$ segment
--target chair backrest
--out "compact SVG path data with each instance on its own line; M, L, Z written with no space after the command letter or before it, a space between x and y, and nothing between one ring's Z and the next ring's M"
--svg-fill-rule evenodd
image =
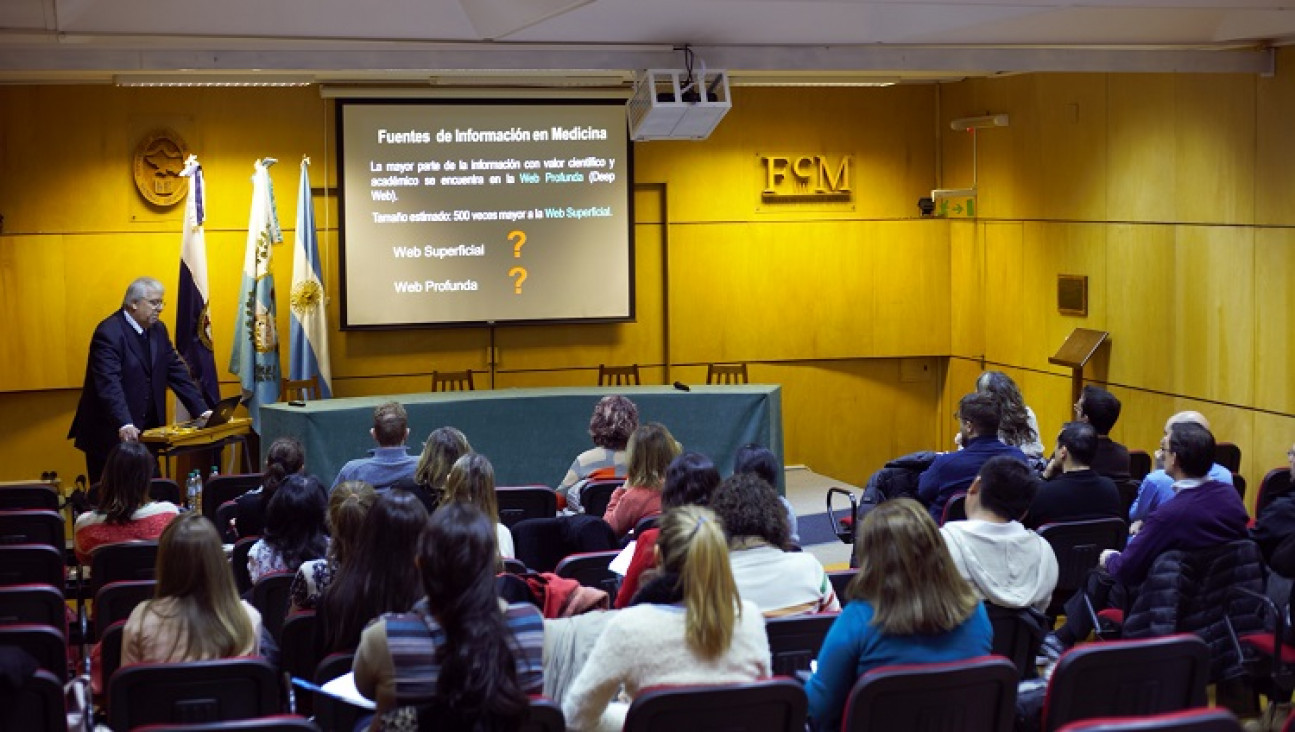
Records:
M202 724L153 724L138 728L135 732L212 732L229 730L235 732L320 732L321 728L307 717L291 714L277 714L270 716L240 720L215 722Z
M545 486L502 486L496 488L499 522L510 528L521 520L532 518L553 518L557 513L557 496L554 490Z
M277 642L280 638L284 622L291 603L290 588L296 573L295 571L285 571L281 572L273 572L262 577L253 585L251 603L260 612L263 627Z
M743 730L747 732L803 732L808 704L803 687L792 679L774 678L766 680L727 685L660 687L643 690L633 701L626 716L623 732L658 732L662 730Z
M1215 462L1226 468L1233 473L1238 473L1240 469L1242 454L1238 445L1230 442L1217 442L1215 448Z
M251 549L260 538L259 536L251 536L241 538L235 542L230 558L231 569L234 577L236 588L241 596L252 589L252 582L248 565L248 560Z
M1048 684L1043 711L1043 731L1051 732L1074 720L1100 717L1142 715L1190 709L1208 704L1206 689L1210 660L1208 646L1199 638L1189 633L1151 639L1114 641L1080 645L1063 654L1057 664Z
M1244 477L1239 473L1233 472L1232 475L1233 484L1243 502L1245 499L1247 487L1247 482Z
M170 723L204 723L269 716L279 712L279 688L275 668L265 660L257 658L236 658L168 664L150 664L134 665L118 669L108 685L108 718L111 729L126 730L147 724Z
M556 565L554 573L561 577L575 579L583 586L604 590L614 599L620 584L620 576L608 568L609 563L621 552L614 550L607 551L580 553L567 556Z
M1130 478L1139 482L1143 479L1151 472L1152 464L1152 459L1150 454L1142 450L1129 450L1130 466Z
M13 484L0 486L0 511L25 509L58 511L59 507L59 496L54 487L47 483L34 482L26 484Z
M846 603L844 595L846 588L858 572L857 568L853 569L828 571L828 577L839 600L843 607Z
M432 392L467 391L475 390L472 370L446 372L432 371Z
M527 719L519 728L519 732L564 732L566 727L563 713L560 705L549 699L541 697L530 699L529 712Z
M517 575L523 575L527 573L528 569L522 560L510 557L502 559L503 567L506 573Z
M314 679L315 671L323 655L319 646L316 642L316 632L317 616L315 611L301 611L291 615L284 620L279 637L281 668L297 678L308 680Z
M598 386L619 385L641 385L641 380L638 365L634 364L627 366L608 366L600 363Z
M149 495L152 500L169 502L177 506L185 506L187 497L183 493L179 485L175 480L167 478L153 478L150 482Z
M16 624L0 626L0 646L11 646L21 648L33 657L40 668L48 671L65 683L68 678L68 666L67 641L63 631L52 626L36 624Z
M91 551L91 591L94 596L106 585L112 582L155 579L156 575L155 571L158 548L158 541L132 541L102 545Z
M122 620L108 626L104 629L99 637L99 647L100 653L99 664L102 687L106 689L117 670L121 667L122 651L126 621Z
M745 384L749 383L746 363L732 364L720 364L712 363L708 365L706 384Z
M960 492L950 497L944 505L940 525L953 521L965 520L967 518L965 505L966 497L966 492Z
M1016 667L1021 679L1035 678L1037 674L1035 661L1042 640L1048 627L1046 617L1031 608L1007 608L988 602L984 602L993 630L992 650L994 654L1010 659Z
M44 543L32 544L0 545L0 586L36 584L49 585L58 588L64 587L65 564L64 551Z
M1225 708L1206 708L1194 709L1143 716L1107 717L1076 721L1063 726L1059 732L1240 732L1243 728L1234 714Z
M517 558L528 568L538 572L552 572L562 559L572 554L595 551L606 551L617 548L619 544L614 532L602 519L590 516L573 516L548 519L525 519L511 528Z
M646 531L657 528L661 517L661 513L655 513L644 517L637 521L627 538L636 538L642 535ZM799 551L799 546L794 550Z
M605 513L613 492L624 483L624 479L610 479L606 480L590 480L580 490L580 502L585 514L601 518Z
M317 373L309 378L294 380L285 378L281 379L280 401L307 401L319 399L321 394L319 378Z
M823 613L766 619L765 627L772 658L772 674L779 676L794 677L797 671L809 671L812 662L817 656L828 631L837 618L837 613Z
M919 664L881 667L867 672L855 684L846 702L842 732L899 732L944 729L973 729L982 732L1011 732L1014 724L1018 673L1010 661L995 655L951 663Z
M137 605L154 597L156 586L156 580L130 580L107 583L97 592L94 599L94 625L96 629L96 637L100 631L117 622L126 620Z
M247 492L255 489L261 485L264 477L263 473L244 473L219 475L208 479L203 487L202 498L202 514L215 521L217 508L227 501L233 500Z
M16 509L14 510L0 510L0 545L31 544L45 544L61 550L65 549L65 520L56 510L40 509Z
M1260 484L1256 498L1255 517L1261 515L1264 509L1275 499L1290 492L1291 488L1290 470L1288 466L1282 466L1271 470L1266 473Z
M1058 580L1054 595L1054 606L1059 598L1062 603L1081 587L1089 571L1095 566L1102 551L1106 549L1122 550L1127 536L1127 526L1121 518L1111 518L1049 524L1040 527L1037 532L1050 543L1058 563Z
M27 585L0 586L0 625L46 625L56 628L65 628L67 624L63 594L60 589L44 584L31 584Z
M1129 515L1132 505L1136 501L1141 484L1141 479L1129 479L1115 482L1120 498L1121 511L1120 515L1125 518Z
M356 706L343 702L327 694L315 693L313 706L318 724L325 730L354 730L364 712ZM326 682L350 672L353 664L353 654L334 653L327 656L317 665L314 682L322 687Z
M63 682L54 674L43 669L24 680L23 685L6 696L6 703L0 706L0 730L7 732L61 732L67 729L67 722Z

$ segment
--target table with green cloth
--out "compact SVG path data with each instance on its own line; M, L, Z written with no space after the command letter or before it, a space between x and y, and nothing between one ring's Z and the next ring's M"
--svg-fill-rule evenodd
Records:
M593 446L587 429L594 406L606 394L624 394L638 405L640 423L661 422L687 450L699 452L714 460L722 475L731 474L736 450L748 442L767 446L783 460L781 397L779 385L693 386L689 393L666 386L576 387L467 391L339 398L307 402L303 407L278 402L261 408L261 456L277 438L295 436L305 447L306 469L330 486L346 461L369 455L375 444L369 433L375 406L388 401L399 401L408 410L410 433L408 444L411 454L418 455L429 432L440 426L455 426L464 432L475 450L489 458L494 466L497 485L558 484L577 455Z

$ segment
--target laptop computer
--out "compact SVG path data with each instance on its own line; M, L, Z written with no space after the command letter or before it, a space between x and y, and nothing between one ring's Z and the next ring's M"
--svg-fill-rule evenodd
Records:
M212 427L222 425L228 422L243 399L241 395L236 395L221 400L217 404L212 407L212 412L205 423L204 427Z

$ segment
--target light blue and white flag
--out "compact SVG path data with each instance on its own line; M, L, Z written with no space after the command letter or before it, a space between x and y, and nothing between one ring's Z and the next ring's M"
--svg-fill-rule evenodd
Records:
M302 158L292 286L290 297L291 316L289 380L304 380L319 375L320 398L330 398L332 394L330 358L326 312L326 291L323 284L309 175L309 158Z
M277 161L269 157L254 163L253 192L238 309L235 324L235 337L231 356L230 371L239 376L255 432L260 432L259 410L262 405L277 401L280 390L281 369L276 321L277 313L272 265L272 246L282 240L268 168Z
M214 359L209 303L206 248L203 225L205 218L205 192L202 168L195 155L190 155L180 175L190 178L183 228L175 327L175 346L186 362L191 376L209 405L213 405L221 398ZM191 417L183 403L176 400L176 422L186 422Z

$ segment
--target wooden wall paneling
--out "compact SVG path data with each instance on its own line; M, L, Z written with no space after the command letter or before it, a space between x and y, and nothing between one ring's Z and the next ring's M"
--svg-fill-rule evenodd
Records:
M947 223L950 263L950 351L952 355L974 358L982 356L985 351L985 335L988 328L985 317L984 273L984 249L983 223L953 220Z
M1107 328L1111 335L1109 377L1111 382L1171 393L1174 387L1175 344L1178 336L1175 301L1181 282L1176 272L1175 232L1173 227L1129 224L1112 224L1107 227L1107 268L1103 274L1107 307Z
M1020 222L991 222L984 225L985 248L984 285L980 295L983 299L986 326L985 355L988 360L1001 363L1023 364L1027 337L1024 327L1025 320L1023 310L1031 305L1025 300L1022 286L1024 256L1023 227Z
M80 288L65 281L63 236L2 236L0 240L0 308L5 314L6 323L0 330L0 392L65 387L75 381L79 384L82 373L69 373L66 357L68 346L68 311L75 307L72 300L81 296Z
M1175 190L1169 192L1177 206L1173 221L1192 223L1254 224L1256 162L1255 75L1183 74L1173 76L1176 99L1174 122L1176 131L1175 167L1178 171Z
M863 225L864 237L872 256L870 293L874 301L874 352L879 356L946 355L950 347L950 250L947 226L933 220L895 222L871 222Z
M61 389L6 392L0 394L0 413L7 416L0 422L0 480L23 480L39 478L42 472L56 470L66 486L71 485L76 475L85 472L84 454L74 448L72 441L65 438L77 403L80 397L80 390Z
M1254 303L1253 321L1255 328L1253 355L1255 402L1266 409L1295 414L1295 388L1291 376L1295 369L1295 232L1289 229L1262 229L1255 230Z
M1295 179L1289 174L1295 167L1295 136L1290 135L1290 120L1295 118L1295 74L1281 73L1256 79L1255 134L1255 223L1259 225L1295 225L1295 213L1289 203L1295 196ZM1284 47L1277 50L1277 62L1282 69L1289 69L1295 60L1294 49Z
M1059 223L1027 222L1023 224L1023 242L1024 260L1021 287L1025 305L1022 309L1026 365L1070 378L1070 369L1050 364L1047 359L1054 354L1075 327L1106 330L1106 304L1101 279L1106 270L1106 229L1102 225ZM1060 273L1089 276L1088 316L1061 315L1057 310L1056 297L1057 277Z
M1177 167L1177 135L1174 123L1179 100L1172 75L1110 74L1108 80L1109 94L1107 148L1107 216L1110 221L1170 222L1174 220L1178 210L1176 194L1180 172Z
M975 389L975 382L982 372L981 364L974 359L952 358L947 361L942 387L942 402L937 411L937 420L936 425L938 429L935 446L928 449L941 450L953 449L955 436L959 430L959 425L955 417L960 399L966 394ZM987 368L995 368L992 364Z
M1047 74L1039 75L1033 112L1037 117L1040 134L1039 177L1041 184L1037 187L1042 217L1050 219L1100 221L1107 219L1108 158L1107 154L1107 74ZM1022 125L1029 123L1028 117L1021 117Z
M1255 276L1253 230L1248 228L1188 226L1176 226L1175 288L1174 387L1171 392L1240 405L1254 405L1253 368L1255 327L1253 305Z

